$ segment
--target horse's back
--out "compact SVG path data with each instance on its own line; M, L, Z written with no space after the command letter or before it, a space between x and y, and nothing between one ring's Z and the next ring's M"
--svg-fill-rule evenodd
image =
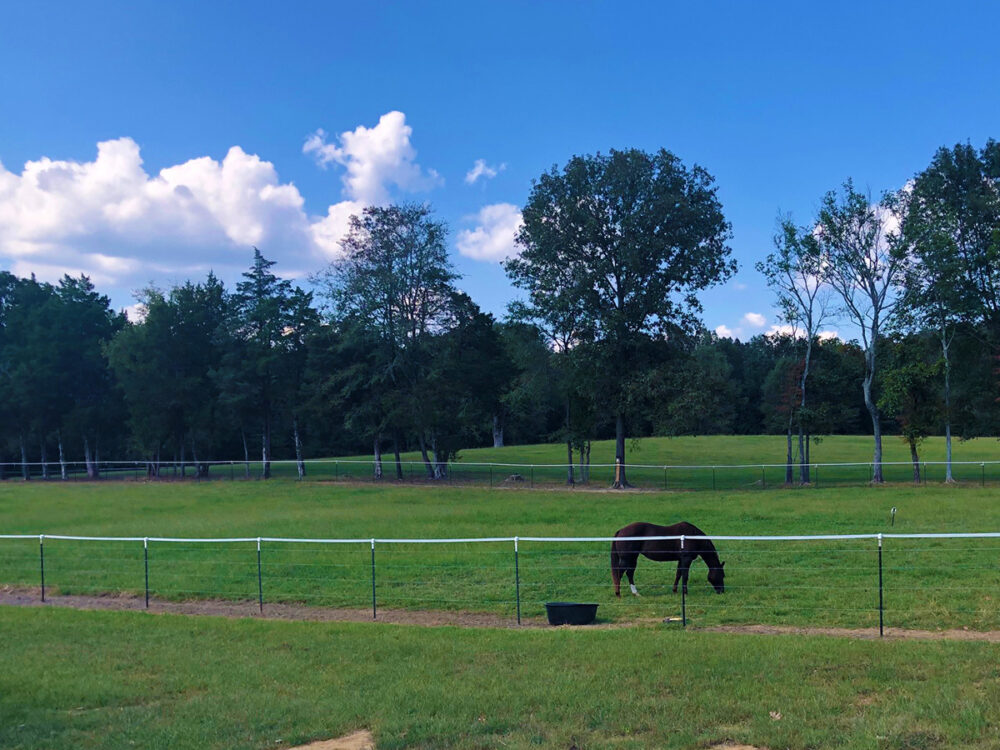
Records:
M629 524L616 531L614 536L621 537L666 536L705 536L704 532L694 525L684 520L675 524L665 526L646 522L637 522Z

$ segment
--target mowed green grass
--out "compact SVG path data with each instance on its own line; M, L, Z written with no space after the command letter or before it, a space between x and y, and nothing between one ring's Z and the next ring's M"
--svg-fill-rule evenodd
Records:
M601 630L470 630L382 625L277 622L120 613L0 608L0 746L13 750L97 748L279 748L369 727L380 750L404 748L702 748L729 741L771 748L889 748L996 748L1000 743L1000 673L994 644L961 642L860 641L817 637L778 637L687 632L660 627Z
M747 436L654 437L627 441L626 449L628 480L639 487L650 489L760 489L785 483L786 438L779 435ZM556 486L566 483L566 453L565 445L540 444L462 450L450 467L451 482L502 485L511 474L521 474L525 485ZM872 440L871 436L828 436L811 446L810 460L814 464L827 464L813 470L812 483L819 486L862 485L871 480ZM1000 482L1000 465L980 465L984 462L1000 461L1000 442L989 437L965 441L953 440L953 478L965 483ZM308 464L307 473L311 479L372 480L373 473L372 455L363 455L317 460ZM883 473L887 482L912 483L913 477L908 446L897 436L885 436L883 441L884 461ZM594 441L591 454L591 485L608 486L614 477L614 441ZM945 468L936 464L946 458L944 437L931 437L920 446L922 480L943 481ZM426 475L417 452L402 454L405 479L420 480ZM243 477L243 465L212 467L214 477ZM291 461L272 465L275 476L293 477L296 469ZM387 479L395 476L391 454L383 454L383 468ZM259 464L252 463L251 475L259 475Z
M44 484L7 482L0 485L0 532L128 536L226 537L425 538L508 536L607 536L636 519L666 523L687 519L713 535L779 535L889 532L890 507L899 508L893 532L971 532L1000 530L1000 490L992 487L927 485L720 493L519 491L439 486L358 485L274 480L270 482ZM727 565L727 592L719 597L708 587L702 562L694 564L687 611L694 625L767 623L871 627L878 625L878 566L875 540L832 542L719 541L718 547ZM887 540L884 550L885 623L893 627L1000 629L1000 539L920 540ZM515 619L517 591L511 542L427 545L379 543L375 551L378 607L488 612ZM612 596L607 542L549 543L521 541L518 564L522 615L541 618L546 601L597 601L603 621L631 621L680 614L680 597L670 592L675 566L640 560L636 578L642 598ZM264 543L262 561L264 601L362 608L371 606L371 550L368 541L349 545ZM257 596L256 543L150 543L149 583L152 595L171 599L220 598L254 601ZM48 540L44 546L48 590L69 593L141 592L145 583L142 542L85 542ZM38 542L0 540L0 584L38 585Z

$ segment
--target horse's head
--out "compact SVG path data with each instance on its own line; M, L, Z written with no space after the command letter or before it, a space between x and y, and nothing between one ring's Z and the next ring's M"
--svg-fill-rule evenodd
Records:
M709 582L719 594L724 593L724 580L725 576L724 567L724 562L720 562L718 567L710 567L708 577Z

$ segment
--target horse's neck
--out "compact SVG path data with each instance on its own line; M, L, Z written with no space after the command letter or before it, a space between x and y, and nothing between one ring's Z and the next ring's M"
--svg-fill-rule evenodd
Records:
M706 542L707 548L701 551L701 556L708 567L720 567L720 561L717 552L711 542Z

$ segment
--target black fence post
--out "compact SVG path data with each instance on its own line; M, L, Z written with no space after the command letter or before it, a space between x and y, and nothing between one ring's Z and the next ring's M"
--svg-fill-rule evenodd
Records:
M490 483L490 488L492 489L494 484L493 481L493 466L491 463L489 467Z
M762 479L762 488L766 490L766 478L765 467L763 466L761 467Z
M879 582L879 629L880 637L884 636L884 612L883 589L883 574L882 551L882 534L878 533L878 560Z
M668 467L664 466L663 471L663 489L666 490L668 485L667 482L667 468Z
M985 485L985 463L981 463L981 486L984 487Z
M533 488L534 480L534 466L533 464L530 468L530 488Z
M145 608L149 609L149 573L148 550L148 538L144 538L143 542L144 546L144 584L145 604Z
M261 538L257 537L257 562L258 584L258 589L259 611L262 615L263 611L263 599L262 576L261 551Z
M818 488L819 486L819 465L815 465L813 468L813 474L815 487Z
M716 468L714 465L712 468L712 486L713 492L716 491Z
M371 538L371 567L372 589L372 604L373 620L377 619L376 596L375 560L375 539Z
M521 626L521 612L520 599L519 576L518 542L518 537L514 537L514 551L515 573L516 606L517 624Z
M40 568L41 597L41 601L45 603L45 581L44 558L44 535L39 535Z

